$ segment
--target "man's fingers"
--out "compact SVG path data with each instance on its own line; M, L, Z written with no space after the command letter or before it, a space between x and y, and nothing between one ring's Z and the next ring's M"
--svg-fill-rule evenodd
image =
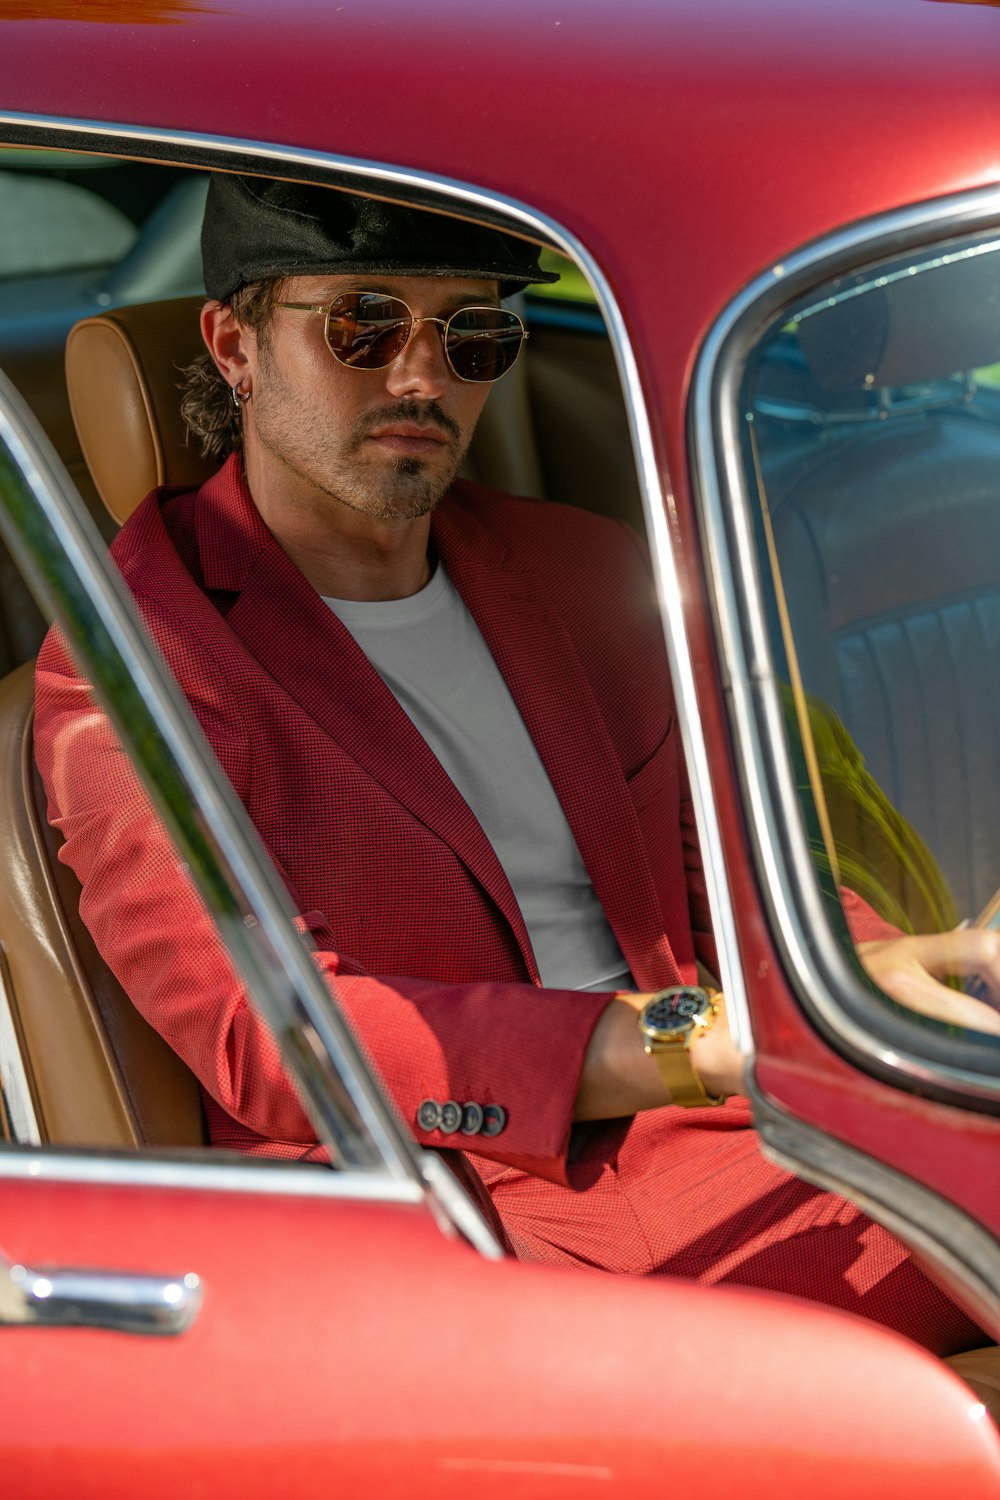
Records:
M1000 1034L1000 1012L972 994L961 994L940 981L954 976L981 984L985 993L1000 1000L1000 935L988 930L964 928L945 933L904 937L859 945L858 954L872 978L889 996L914 1010L971 1029Z
M1000 936L991 930L962 927L945 932L912 936L889 941L886 946L903 945L919 958L926 968L935 973L956 973L985 964L989 965L1000 960Z
M889 967L869 972L883 990L895 1000L915 1011L964 1028L1000 1035L1000 1015L991 1005L951 989L937 981L927 972L915 965L911 968Z
M1000 934L989 929L959 928L947 933L922 936L910 940L915 946L916 956L926 970L941 979L954 976L970 980L978 980L991 998L1000 1001Z

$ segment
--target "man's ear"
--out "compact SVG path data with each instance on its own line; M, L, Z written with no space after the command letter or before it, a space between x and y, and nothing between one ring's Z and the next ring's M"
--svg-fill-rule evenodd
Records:
M209 300L202 309L200 317L201 332L212 360L230 387L238 386L250 372L249 355L253 346L252 334L235 320L229 304Z

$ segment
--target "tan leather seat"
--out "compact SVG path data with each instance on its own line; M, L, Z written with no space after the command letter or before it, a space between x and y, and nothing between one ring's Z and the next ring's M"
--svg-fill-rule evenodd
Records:
M194 1077L133 1007L98 954L79 916L79 887L72 873L56 859L61 836L48 825L44 793L32 753L33 664L28 662L0 681L0 774L5 815L0 822L0 930L3 959L0 973L20 1048L41 1139L48 1144L117 1146L201 1146L204 1136L200 1092Z
M202 1146L206 1139L199 1086L190 1071L140 1016L101 959L79 916L79 885L56 855L62 838L47 822L45 797L32 757L33 682L30 661L0 681L0 774L3 778L6 816L0 831L0 865L7 877L0 885L0 973L24 1067L39 1135L45 1144L120 1146ZM149 489L160 483L199 483L212 469L185 446L178 401L179 368L199 353L198 298L131 308L85 320L71 332L67 350L67 388L81 446L101 498L118 525Z
M179 407L180 370L204 350L197 321L202 299L187 298L123 308L80 321L69 333L66 349L66 380L72 414L83 455L106 509L119 526L150 490L159 485L200 485L216 467L187 445Z

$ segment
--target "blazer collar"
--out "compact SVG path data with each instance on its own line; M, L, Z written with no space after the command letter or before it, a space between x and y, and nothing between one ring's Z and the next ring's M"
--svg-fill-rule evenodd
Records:
M598 896L641 988L653 988L679 981L679 972L662 929L662 918L636 815L619 763L576 650L543 585L543 564L526 553L515 556L475 509L475 487L458 484L434 512L432 533L441 561L482 632L535 743L561 803ZM279 685L393 797L451 847L506 917L534 982L539 979L527 932L506 875L476 818L428 746L350 634L274 540L252 502L236 456L198 492L195 526L205 587L238 593L226 622Z
M243 475L239 455L233 453L219 471L199 489L195 510L195 527L203 579L206 589L237 593L242 590L262 552L276 545L252 500Z

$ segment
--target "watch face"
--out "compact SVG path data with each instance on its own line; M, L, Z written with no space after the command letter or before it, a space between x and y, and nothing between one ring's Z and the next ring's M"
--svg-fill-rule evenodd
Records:
M707 995L699 987L680 987L669 992L647 1006L643 1013L644 1029L669 1035L683 1034L704 1015L708 1005Z

